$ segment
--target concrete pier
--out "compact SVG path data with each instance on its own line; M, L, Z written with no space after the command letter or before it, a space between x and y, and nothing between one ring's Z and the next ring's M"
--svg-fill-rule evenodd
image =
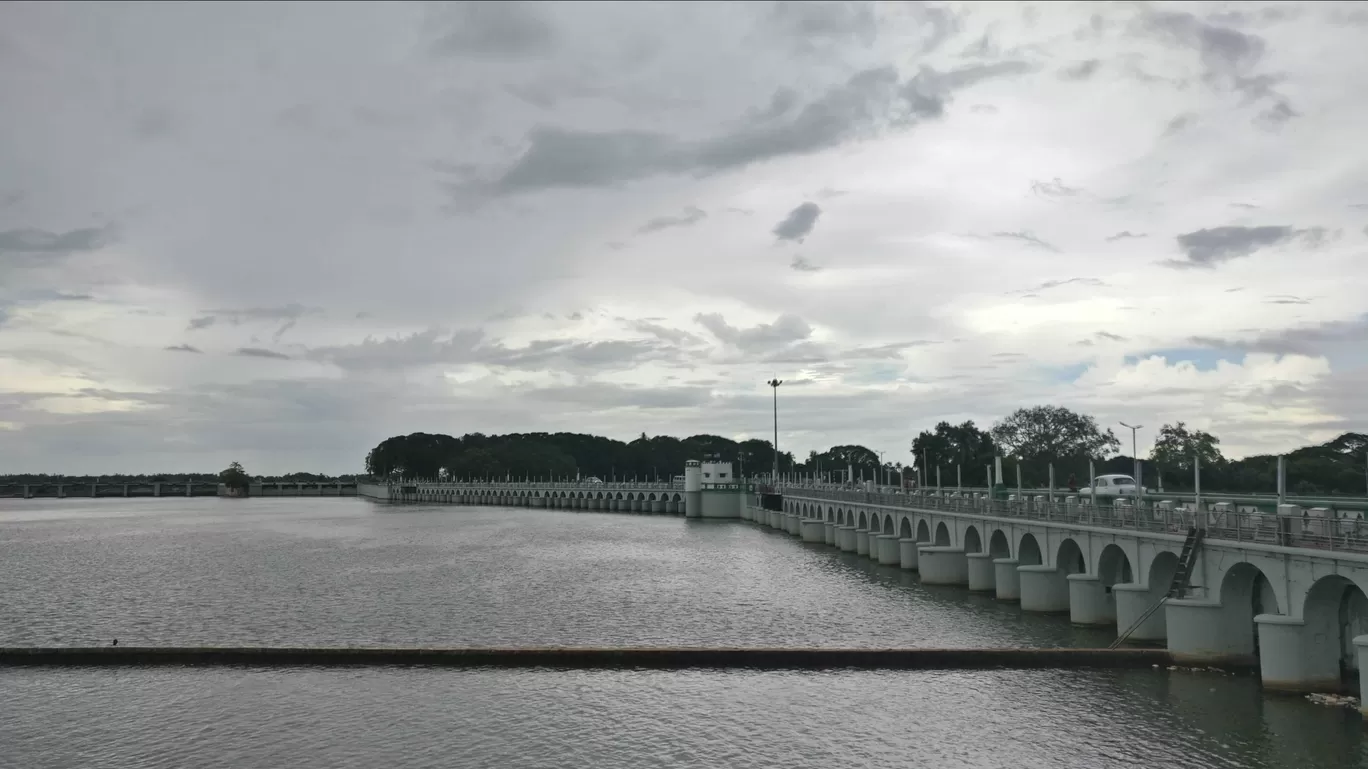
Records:
M855 552L857 545L857 539L855 526L837 526L837 547L844 552Z
M1020 588L1019 563L1016 559L1006 558L993 559L995 575L995 595L997 600L1015 602L1019 601L1021 595Z
M823 522L816 519L803 519L802 524L802 538L804 542L817 543L824 543L826 529Z
M869 556L869 531L865 530L855 529L855 552L859 555Z
M836 537L837 530L835 522L828 521L823 524L824 530L824 543L830 546L834 546L837 544Z
M1147 585L1133 584L1118 584L1112 586L1118 632L1124 632L1135 624L1164 594L1155 595ZM1167 637L1167 611L1163 608L1152 612L1139 626L1134 628L1127 640L1147 642L1164 641Z
M901 568L909 570L918 570L919 566L918 549L918 542L913 538L902 538L898 540L900 557L899 564Z
M1248 627L1240 628L1234 623L1225 620L1223 606L1217 602L1197 600L1169 599L1165 604L1168 649L1180 663L1226 666L1253 666L1258 664L1253 638Z
M918 556L920 577L923 584L950 585L968 585L968 562L963 549L950 546L933 546L920 546Z
M1261 682L1265 689L1295 693L1326 692L1338 691L1340 687L1340 657L1328 648L1331 641L1339 641L1314 632L1304 619L1285 616L1263 614L1254 618L1258 633Z
M969 590L976 592L996 592L996 570L992 555L980 552L967 554L967 581Z
M1114 626L1116 622L1115 605L1109 592L1098 576L1083 574L1072 574L1067 576L1069 595L1070 620L1074 625L1097 626Z
M900 553L898 539L896 535L887 534L889 535L879 535L877 541L878 563L885 565L900 565Z
M1070 611L1070 596L1068 582L1065 574L1053 567L1041 565L1018 566L1017 572L1020 580L1020 602L1022 610L1046 613L1066 613Z

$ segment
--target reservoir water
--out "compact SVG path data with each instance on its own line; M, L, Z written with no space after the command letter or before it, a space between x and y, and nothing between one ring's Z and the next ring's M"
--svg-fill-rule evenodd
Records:
M105 670L0 669L0 767L378 767L753 766L1104 767L1368 767L1363 720L1357 713L1261 693L1254 677L1160 671L1061 672L583 672L402 669L266 670L156 668ZM0 500L0 645L192 644L485 645L1097 646L1114 634L1071 627L1066 619L1030 614L961 589L922 587L913 574L746 525L687 522L680 518L493 508L383 506L356 499Z

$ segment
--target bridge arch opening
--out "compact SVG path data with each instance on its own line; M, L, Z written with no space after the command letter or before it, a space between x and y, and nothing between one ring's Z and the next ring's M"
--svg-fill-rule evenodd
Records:
M909 539L913 537L913 532L910 518L904 517L901 519L900 526L899 537L902 539Z
M1358 682L1357 651L1353 643L1354 636L1368 634L1368 597L1356 583L1341 575L1328 575L1316 581L1307 593L1303 606L1306 638L1312 639L1309 653L1318 657L1315 667L1336 672L1341 682L1354 689Z
M951 535L948 526L942 521L937 526L934 544L938 546L948 546L952 544Z
M1134 582L1133 571L1128 557L1123 548L1113 543L1106 546L1100 554L1097 573L1104 587L1108 590L1115 584L1128 584Z
M1019 565L1026 566L1041 565L1043 561L1040 546L1033 534L1025 533L1022 537L1017 549Z
M1236 564L1227 572L1222 581L1220 591L1223 619L1239 653L1249 654L1257 657L1259 653L1258 632L1254 617L1263 614L1282 614L1278 604L1276 592L1267 577L1257 566L1245 561ZM1151 585L1156 583L1152 566Z
M1157 553L1151 562L1147 582L1151 594L1155 596L1166 595L1172 586L1173 579L1179 566L1178 555L1168 550Z
M982 543L980 534L975 526L971 525L965 530L963 538L964 548L965 553L980 553L982 550Z
M992 532L989 542L989 552L992 557L1006 559L1011 557L1011 550L1009 541L1004 531L1000 529L997 529Z
M1087 564L1081 549L1075 540L1071 538L1066 538L1061 542L1056 554L1056 570L1065 574L1083 574L1087 572Z
M891 514L884 517L882 529L882 533L885 535L892 535L895 533L894 526L893 517Z
M916 540L918 542L929 543L931 539L930 529L928 523L925 519L918 520Z
M826 521L835 523L834 510L832 507L828 506L826 512Z
M857 528L861 530L868 530L868 520L864 511L860 511L858 515L858 521Z

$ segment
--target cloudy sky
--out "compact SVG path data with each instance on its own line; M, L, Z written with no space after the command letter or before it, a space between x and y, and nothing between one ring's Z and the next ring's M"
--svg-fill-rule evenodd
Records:
M1283 450L1368 426L1368 10L1352 4L830 4L12 3L0 4L0 473L214 470L237 458L252 471L357 471L368 448L392 434L575 430L628 438L644 433L769 436L772 376L780 376L780 447L799 451L858 441L906 462L912 434L941 420L990 422L1018 407L1049 402L1148 427L1181 419L1219 434L1229 455Z

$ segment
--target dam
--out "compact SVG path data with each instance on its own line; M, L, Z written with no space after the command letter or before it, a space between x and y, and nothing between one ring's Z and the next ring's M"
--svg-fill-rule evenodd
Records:
M1076 495L1003 493L1003 489L901 489L791 480L763 486L733 478L729 463L688 463L683 484L498 483L419 481L358 485L358 495L380 501L512 506L683 516L690 519L735 520L786 533L802 543L855 554L889 567L916 573L923 584L959 586L1019 606L1022 612L1056 614L1076 625L1114 629L1118 642L1165 648L1178 664L1257 669L1265 690L1292 693L1362 691L1368 669L1368 528L1363 527L1360 499L1333 510L1315 500L1222 498L1218 493L1193 501L1144 497L1094 501Z

